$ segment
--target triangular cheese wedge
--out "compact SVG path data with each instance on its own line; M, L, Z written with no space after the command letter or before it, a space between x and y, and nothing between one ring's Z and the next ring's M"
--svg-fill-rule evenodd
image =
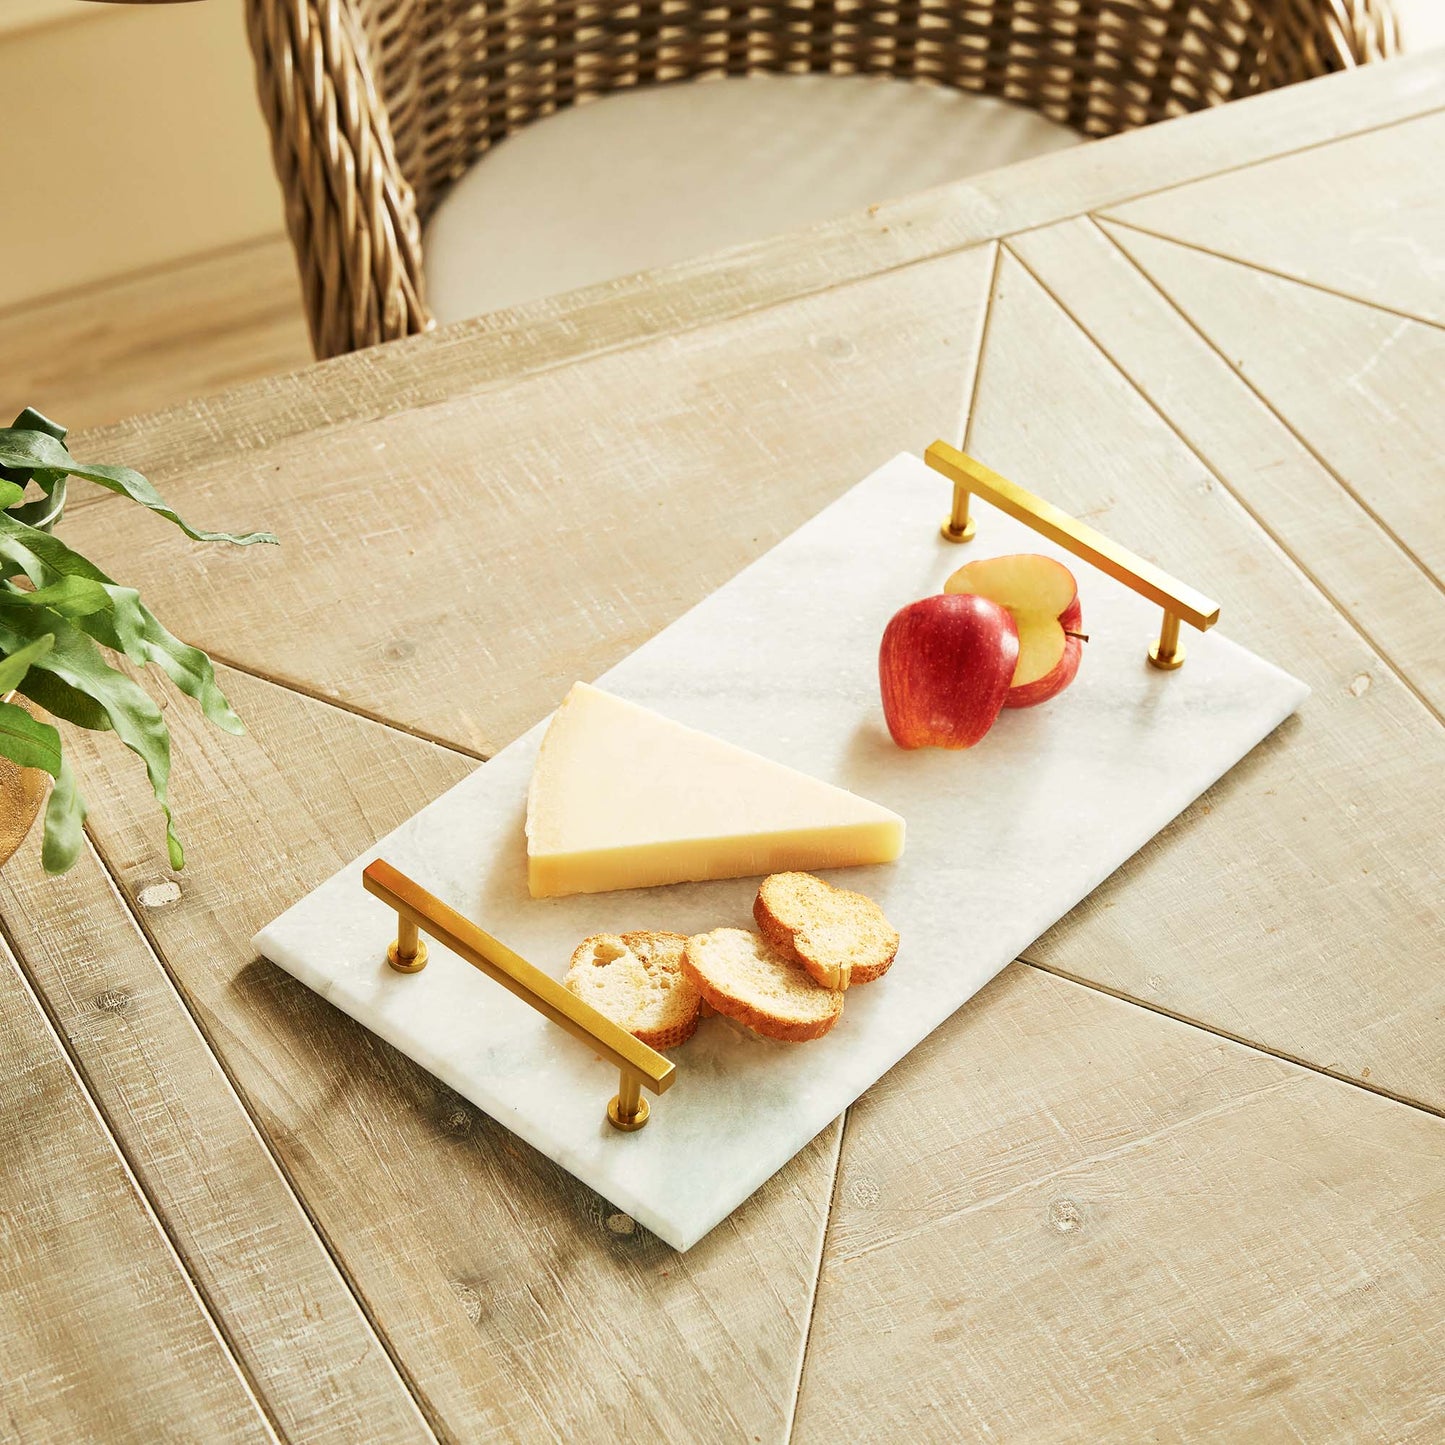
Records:
M900 816L865 799L579 682L571 690L549 723L532 776L527 805L528 881L534 898L893 861L902 852L905 824Z

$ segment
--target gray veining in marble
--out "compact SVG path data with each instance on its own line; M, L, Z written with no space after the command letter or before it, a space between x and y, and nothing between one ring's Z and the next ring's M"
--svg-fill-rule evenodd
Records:
M899 863L830 875L879 899L903 937L895 968L879 983L850 992L842 1021L826 1039L803 1045L774 1044L716 1017L674 1054L680 1076L639 1133L618 1134L602 1118L617 1076L592 1053L436 944L422 974L398 976L383 963L395 916L361 889L360 868L382 856L558 978L576 944L589 932L750 926L755 879L536 901L527 894L523 821L526 790L543 722L257 934L257 949L407 1054L675 1247L685 1250L733 1210L870 1085L1297 708L1308 693L1303 684L1217 634L1185 633L1190 660L1173 675L1147 668L1143 654L1158 629L1159 610L983 505L976 542L954 548L937 535L951 489L917 458L901 454L597 681L601 687L883 803L907 818L908 846ZM1088 648L1076 684L1041 708L1004 714L984 741L968 752L901 752L887 736L878 699L876 649L886 620L902 604L940 589L948 573L970 557L1039 550L1067 560L1079 578Z

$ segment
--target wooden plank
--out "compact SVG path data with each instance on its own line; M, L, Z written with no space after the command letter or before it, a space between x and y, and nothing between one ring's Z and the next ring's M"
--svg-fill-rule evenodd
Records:
M794 1432L799 1444L876 1436L922 1440L1428 1440L1438 1428L1445 1202L1445 1122L1044 974L1012 967L860 1100L850 1113Z
M259 1441L276 1439L152 1217L5 945L0 944L0 1151L0 1332L6 1344L0 1367L0 1414L6 1438L31 1442L90 1440L149 1442L176 1438L177 1417L183 1415L192 1438L220 1441Z
M99 426L137 412L153 411L306 365L311 357L293 253L285 237L270 238L55 297L0 314L0 392L12 409L0 419L6 425L22 405L32 405L74 429Z
M368 1437L400 1441L432 1440L420 1413L158 961L91 851L86 851L72 871L58 880L40 873L38 829L0 874L0 912L25 968L172 1243L281 1432L291 1440L351 1442ZM172 906L183 885L160 883L141 894L141 916Z
M860 213L818 228L451 326L435 334L341 358L298 377L258 384L219 401L186 404L154 422L133 419L83 441L88 451L141 467L167 484L213 454L275 449L289 437L432 404L531 371L723 320L886 270L978 245L1024 228L1044 225L1281 154L1396 123L1441 108L1445 52L1431 52L1270 93L996 171Z
M740 1212L685 1256L679 1256L407 1060L250 950L253 931L473 766L458 755L252 678L226 672L222 682L251 731L239 740L215 733L174 700L166 713L176 737L173 797L190 864L177 880L166 870L157 813L137 772L118 759L113 739L82 737L76 750L95 835L192 1009L441 1437L461 1439L776 1438L793 1402L839 1132L827 1130ZM174 880L181 896L163 907L145 907L146 890Z
M1218 629L1289 669L1315 689L1303 709L1029 951L1029 958L1186 1019L1433 1108L1445 1110L1438 1060L1445 1045L1445 979L1422 964L1443 952L1445 921L1434 906L1445 874L1445 730L1247 514L1240 504L1012 256L1004 255L970 429L970 447L979 459L1218 598L1223 608ZM986 543L986 510L980 507L979 540ZM1080 575L1087 630L1088 577ZM1049 706L1067 712L1067 693Z
M1040 280L1280 544L1440 717L1445 717L1445 594L1232 370L1104 233L1086 220L1080 220L1015 237L1008 244Z
M1108 210L1106 214L1139 228L1419 318L1445 323L1445 190L1439 183L1439 157L1445 154L1445 114L1436 113L1396 126L1174 188Z
M987 247L712 328L526 379L496 395L464 394L445 404L301 437L263 454L231 454L197 465L169 489L183 512L206 525L273 525L284 536L280 549L193 548L178 567L175 533L116 497L67 515L66 536L115 576L138 580L150 604L188 639L241 666L486 755L546 713L578 677L592 678L892 454L959 434L994 258Z
M1122 227L1114 227L1113 236L1238 372L1353 494L1438 583L1445 579L1445 520L1434 484L1445 449L1445 329L1399 316Z

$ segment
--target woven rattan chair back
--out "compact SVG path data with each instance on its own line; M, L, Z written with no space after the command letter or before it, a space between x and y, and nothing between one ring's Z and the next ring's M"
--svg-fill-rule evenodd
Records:
M444 192L489 147L534 119L625 87L761 72L875 74L941 84L1015 101L1089 136L1102 136L1390 55L1398 43L1389 0L736 0L246 0L260 91L299 265L314 349L321 358L428 329L422 279L421 226Z

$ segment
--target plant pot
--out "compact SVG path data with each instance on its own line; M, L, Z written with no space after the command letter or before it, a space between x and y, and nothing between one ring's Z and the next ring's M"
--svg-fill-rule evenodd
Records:
M47 793L48 775L41 769L20 767L7 758L0 756L0 867L4 866L19 848L39 814ZM16 704L35 715L35 706L12 692L5 695L0 701Z
M7 758L0 756L0 867L4 866L19 848L39 814L46 797L48 777L44 770L19 767ZM60 520L66 504L66 478L61 478L53 490L46 506L38 509L29 524L49 533ZM30 711L35 712L29 703L12 692L0 700L14 702Z
M0 866L4 865L19 848L39 814L46 797L47 774L40 769L20 768L8 759L0 756Z

